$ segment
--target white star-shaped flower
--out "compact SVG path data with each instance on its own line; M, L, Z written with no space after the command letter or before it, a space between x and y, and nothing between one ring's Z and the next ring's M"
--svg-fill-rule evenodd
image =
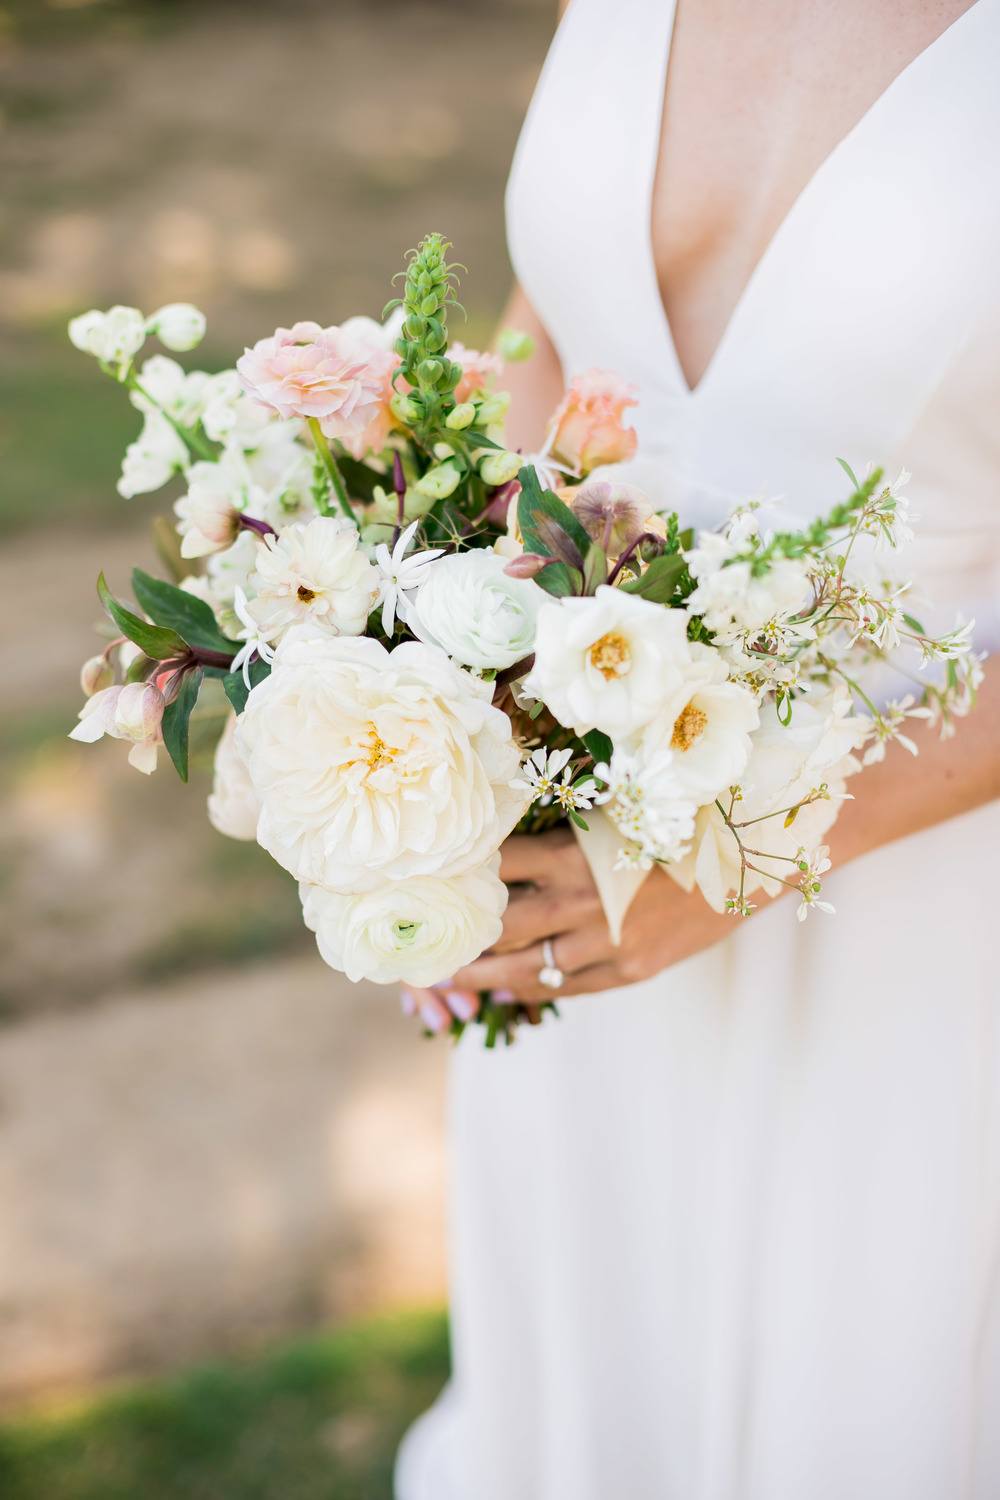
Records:
M248 690L252 687L250 671L254 655L258 656L268 664L274 661L274 649L260 632L260 627L249 612L246 594L240 586L235 587L233 601L233 609L244 628L239 632L244 644L233 658L230 668L231 672L241 671Z
M385 543L380 543L375 550L375 561L379 575L379 596L382 607L382 627L387 636L391 635L397 616L407 624L410 602L408 596L425 581L429 567L444 551L440 548L422 551L407 558L405 554L420 523L415 520L401 533L391 551Z

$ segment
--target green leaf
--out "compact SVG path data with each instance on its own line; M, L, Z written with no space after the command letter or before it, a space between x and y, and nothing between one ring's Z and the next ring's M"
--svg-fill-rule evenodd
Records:
M162 721L162 734L165 747L182 781L188 781L188 748L190 717L197 700L202 681L202 673L200 668L184 673L177 696L170 702L164 711Z
M147 680L156 665L155 661L144 655L140 655L130 664L125 674L125 682L130 684Z
M646 598L655 603L669 604L673 598L679 583L687 570L684 558L678 554L671 554L653 559L641 575L620 586L623 591Z
M111 618L125 636L140 648L148 657L158 660L184 655L187 649L186 642L173 630L150 624L123 606L112 596L102 571L97 582L97 591L102 604Z
M373 469L342 451L338 451L337 460L349 494L354 499L368 503L374 498L374 488L380 485L387 491L391 490L391 468L388 475L381 475Z
M905 612L902 615L904 622L910 629L923 636L927 634L926 630L922 623L915 617Z
M562 562L557 562L545 567L534 580L540 588L554 597L565 597L578 595L582 592L583 582L582 573Z
M237 714L243 713L250 692L241 671L223 676L222 682L225 693ZM271 666L258 657L252 662L249 672L252 688L256 686L270 675Z
M596 764L609 762L613 752L613 743L610 737L602 731L594 730L583 736L583 743Z
M525 465L519 472L518 477L522 487L518 500L518 521L527 550L538 551L551 555L565 556L561 551L557 553L549 546L545 545L545 535L554 536L553 526L565 535L580 554L580 567L591 543L591 538L572 511L553 492L541 489L534 467Z
M157 624L176 631L189 645L212 651L235 655L237 647L221 633L211 608L205 601L186 591L135 568L132 575L133 589L138 603Z
M594 594L599 586L607 583L607 558L605 553L598 543L592 542L590 547L586 554L583 573L584 585L584 592L589 595Z
M579 813L575 810L571 809L569 815L571 821L584 831L589 831L589 825Z
M862 488L853 470L846 460L838 457L836 461L850 481L855 492Z

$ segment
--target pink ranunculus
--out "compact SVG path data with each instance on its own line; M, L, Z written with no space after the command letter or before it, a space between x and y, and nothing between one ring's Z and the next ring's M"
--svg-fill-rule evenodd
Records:
M381 371L381 383L378 403L365 426L358 432L341 438L345 446L353 457L360 460L368 453L380 453L386 446L390 432L398 424L393 415L390 404L394 389L392 378L400 363L399 356L390 350L373 350L367 356L367 367L374 375Z
M448 357L461 366L463 374L454 392L456 404L467 402L481 395L486 389L491 378L503 374L504 362L497 354L467 348L457 340L449 346Z
M236 366L243 388L255 399L284 418L302 417L319 419L326 436L350 440L362 432L377 414L384 394L385 372L382 352L361 350L353 339L343 337L336 327L323 329L313 322L298 322L290 329L281 328L243 353Z
M612 372L592 369L572 380L550 423L548 449L554 458L584 476L599 465L620 462L631 458L636 449L637 437L635 430L624 426L623 415L626 408L637 403L634 388Z

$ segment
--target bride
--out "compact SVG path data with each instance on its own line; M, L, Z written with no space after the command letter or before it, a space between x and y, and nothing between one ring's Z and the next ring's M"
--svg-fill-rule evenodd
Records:
M529 1002L552 996L537 977L547 962L564 972L562 1022L523 1032L510 1052L487 1054L473 1035L456 1051L452 1082L453 1384L404 1442L397 1473L398 1500L995 1500L1000 1493L1000 1003L992 861L1000 851L1000 690L989 671L977 710L949 745L920 728L919 760L895 750L869 772L832 832L834 918L799 926L782 899L737 926L655 871L633 901L620 947L612 946L586 863L568 834L508 842L503 875L515 886L500 944L444 987L403 999L434 1030L472 1011L483 986ZM1000 199L994 174L1000 137L1000 0L756 0L570 0L517 149L508 197L509 243L520 281L507 320L534 333L540 353L511 380L515 412L547 415L569 375L599 365L637 385L640 465L629 476L695 526L718 523L737 499L766 492L803 515L839 494L834 455L914 470L910 493L930 558L919 578L930 596L977 618L980 646L1000 635ZM513 434L530 451L540 431Z

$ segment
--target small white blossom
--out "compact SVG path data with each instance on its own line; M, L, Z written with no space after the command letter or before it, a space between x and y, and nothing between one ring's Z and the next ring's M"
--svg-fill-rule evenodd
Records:
M241 626L238 636L244 643L231 662L230 672L241 671L248 690L252 687L250 672L254 656L258 657L268 664L273 663L274 651L249 611L247 599L243 589L238 584L234 590L232 606L235 615Z
M595 766L595 776L606 787L598 799L626 842L619 853L619 867L649 868L655 863L670 863L679 860L687 853L695 832L696 803L686 794L675 773L674 754L667 749L645 760L636 754L616 749L610 763Z
M405 624L409 623L412 604L410 596L427 578L430 565L443 554L440 548L425 550L405 557L420 522L414 520L398 537L391 552L385 543L379 543L375 550L375 563L378 570L379 601L382 607L381 623L386 636L391 636L397 617Z
M884 760L888 743L894 742L899 744L913 756L919 754L917 744L901 730L906 719L931 719L932 711L926 706L916 705L913 695L908 695L900 700L891 700L868 722L867 734L872 741L865 750L862 757L862 764L867 766Z
M205 315L194 305L187 303L172 303L163 306L151 315L146 324L147 333L156 335L166 347L176 352L185 352L194 349L203 339L206 328Z
M797 917L800 922L804 921L812 908L832 915L835 911L833 905L827 901L820 899L822 884L821 876L832 867L827 846L819 846L810 857L803 848L798 851L797 866L800 873L799 886L800 903L797 909Z

